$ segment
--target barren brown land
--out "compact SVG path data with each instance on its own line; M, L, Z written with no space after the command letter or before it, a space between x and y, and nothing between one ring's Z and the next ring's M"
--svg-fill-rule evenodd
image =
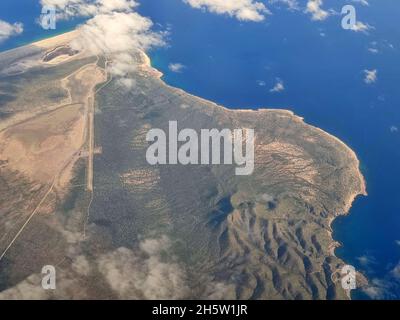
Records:
M344 263L334 255L335 244L331 232L331 222L336 216L348 213L355 197L367 192L356 154L338 139L320 129L306 124L303 119L286 110L231 110L167 85L161 80L161 73L151 67L148 57L142 52L135 53L136 67L128 76L130 87L118 77L111 77L107 70L114 65L113 57L92 54L85 50L77 51L69 44L80 35L77 31L0 54L0 299L53 299L76 298L145 299L216 298L239 299L348 299L347 295L334 276ZM146 161L146 134L151 127L167 130L169 121L178 121L180 129L251 128L255 130L255 170L252 176L235 176L235 166L226 165L214 166L151 166ZM41 286L41 268L46 265L55 265L57 270L57 290L44 291Z

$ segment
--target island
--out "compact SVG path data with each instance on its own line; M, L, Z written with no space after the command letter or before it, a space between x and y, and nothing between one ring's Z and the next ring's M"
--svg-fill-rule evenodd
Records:
M337 245L332 236L331 223L337 216L347 214L357 195L366 195L366 186L356 154L337 138L309 124L288 110L234 110L192 95L164 83L161 72L152 67L149 57L142 51L134 52L129 72L120 78L107 72L116 65L112 57L72 46L81 33L77 30L0 54L0 299L349 299L348 295L335 275L346 263L334 255ZM235 176L235 167L230 165L150 165L146 160L146 134L152 128L168 128L169 121L177 121L180 129L251 128L255 133L255 163L253 175ZM57 290L42 290L42 267L51 265L57 270Z

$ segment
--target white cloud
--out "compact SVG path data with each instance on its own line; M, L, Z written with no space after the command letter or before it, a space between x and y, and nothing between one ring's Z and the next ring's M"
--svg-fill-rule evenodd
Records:
M136 86L136 82L135 79L131 78L123 78L123 77L119 79L118 82L123 88L127 89L131 89L135 87Z
M355 25L351 28L349 29L355 32L361 32L366 33L370 30L374 28L368 24L366 24L360 21L357 21Z
M273 88L270 89L270 92L273 93L278 93L284 91L285 89L283 81L281 79L277 78L276 81L276 83Z
M186 67L186 66L180 63L170 63L168 67L170 71L177 73L181 73Z
M12 287L0 292L0 299L3 300L37 300L41 299L43 300L47 298L46 291L42 289L41 284L41 278L35 274L30 276L13 287Z
M365 6L369 6L369 4L367 0L352 0L352 2L357 3L358 3Z
M23 24L18 22L13 24L11 24L5 21L1 20L0 21L0 43L6 40L12 36L14 36L22 33L23 31Z
M218 14L226 14L232 17L234 17L241 21L248 21L259 22L265 20L265 15L270 13L266 6L261 2L256 1L252 0L182 0L188 4L192 7L198 9L207 10L210 12Z
M375 264L376 262L375 258L369 255L364 255L356 258L362 266L366 267L372 264Z
M368 286L362 289L371 299L398 299L398 295L397 293L400 288L399 285L399 271L400 273L399 265L398 265L393 269L381 279L373 278Z
M150 19L141 16L135 12L113 12L108 14L99 14L89 20L81 28L80 37L72 44L77 50L85 48L89 50L94 54L103 54L111 58L112 62L108 69L114 76L122 78L129 78L131 74L135 71L136 59L134 55L137 50L141 50L145 51L154 46L160 46L164 44L162 35L151 31L153 25ZM120 84L125 84L129 87L133 86L133 81L120 81Z
M135 55L138 49L145 51L153 47L164 45L163 34L152 30L153 24L150 19L142 16L135 11L139 3L133 0L41 0L41 5L51 5L55 6L61 19L69 19L75 17L89 17L88 21L80 27L80 32L79 37L71 44L75 49L82 50L88 50L93 54L101 54L105 55L112 61L108 70L113 75L118 78L119 84L124 85L128 88L135 86L130 75L135 71L136 60Z
M114 12L107 14L99 14L87 21L87 23L81 27L81 36L78 40L82 46L92 51L92 53L98 54L102 53L107 54L128 54L133 51L138 50L146 50L154 46L160 46L164 43L160 34L150 31L153 25L150 19L141 16L135 12ZM123 60L127 60L126 55Z
M300 9L299 4L297 0L270 0L269 2L272 4L281 3L287 6L289 10L298 10Z
M257 85L263 87L267 86L266 85L266 82L262 80L257 80Z
M71 265L72 270L78 274L82 275L87 276L89 275L91 271L91 267L89 262L87 258L83 255L79 255L73 261Z
M134 251L126 248L120 248L115 251L102 255L98 260L98 267L100 272L113 290L121 299L178 299L187 298L190 292L186 282L187 275L180 265L172 261L164 261L166 256L171 260L171 255L165 255L165 253L170 247L170 241L166 236L159 239L149 239L140 243L139 249Z
M390 128L390 132L393 133L397 133L399 130L400 129L396 126L391 126ZM400 245L400 241L398 240L395 242L399 245Z
M42 275L38 273L29 276L14 286L0 292L0 300L16 300L27 299L31 300L70 299L90 299L97 294L92 290L103 289L105 284L117 298L124 299L166 299L170 300L183 299L236 299L236 289L235 285L223 281L221 282L211 276L201 276L200 285L193 291L191 287L192 278L188 274L185 267L174 254L172 241L166 236L161 237L141 240L134 248L127 248L123 247L95 255L82 255L80 251L67 254L72 260L71 268L67 267L57 271L57 290L43 290L41 285ZM99 280L100 286L87 280L94 276ZM74 235L70 237L72 242L78 241Z
M165 299L172 300L193 298L193 292L190 287L190 278L184 267L179 263L177 258L172 253L172 241L167 237L163 236L159 239L147 239L140 242L137 249L120 248L114 251L101 255L97 260L98 271L103 275L105 280L116 294L123 299ZM217 281L211 277L203 278L202 288L197 288L196 294L196 298L215 299L235 299L235 286L231 284Z
M107 283L113 292L122 299L174 299L187 298L190 293L188 285L186 272L170 253L171 243L165 235L158 239L148 239L140 242L137 249L120 248L97 256L90 256L79 255L74 258L70 269L57 271L57 290L43 291L41 284L42 276L38 274L33 274L13 287L0 292L0 300L9 299L49 299L53 298L66 299L85 297L86 287L85 282L79 280L95 274L97 278L102 275L101 281Z
M384 292L384 288L383 288L379 286L375 286L371 285L364 288L363 289L364 293L368 295L371 299L379 299L383 297Z
M53 6L56 8L59 18L66 19L72 18L77 16L86 17L97 16L95 15L116 12L127 12L132 10L139 5L135 0L41 0L41 5Z
M364 82L367 84L372 84L376 82L377 80L377 71L376 69L372 70L369 70L365 69L364 72L365 76L364 78Z
M316 20L318 21L325 20L330 14L329 12L323 9L322 10L323 1L321 0L308 0L307 5L306 12L311 14L312 16L312 20Z
M400 279L400 263L398 264L397 264L393 270L392 269L391 273L396 279Z

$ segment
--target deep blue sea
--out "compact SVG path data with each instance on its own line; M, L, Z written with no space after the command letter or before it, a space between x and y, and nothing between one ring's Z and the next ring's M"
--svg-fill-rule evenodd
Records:
M169 30L168 47L152 51L151 55L154 66L162 71L166 82L189 92L232 108L253 108L264 107L290 109L310 123L335 135L355 150L361 162L361 169L367 180L369 197L358 198L348 216L337 219L334 224L334 238L344 245L335 252L344 260L366 274L370 281L381 290L381 298L400 298L400 280L392 271L400 262L400 161L400 49L400 2L396 0L369 0L370 6L360 6L351 1L325 0L323 6L340 12L343 5L350 3L356 5L358 19L374 27L366 34L341 29L341 15L333 15L323 22L311 21L310 17L303 12L271 7L272 14L262 23L241 22L233 18L194 10L180 0L143 0L139 9L140 13L151 18L160 30ZM25 31L21 36L13 38L0 45L3 50L68 30L81 21L71 21L59 24L57 30L49 32L41 29L33 20L41 12L36 0L2 0L0 4L0 19L10 22L21 21L25 26ZM365 69L377 71L377 83L368 85L363 81ZM180 73L169 71L169 63L180 63L185 66ZM279 79L283 82L285 90L281 92L269 92ZM354 292L353 298L368 298L363 292ZM369 52L369 48L378 49L378 53Z

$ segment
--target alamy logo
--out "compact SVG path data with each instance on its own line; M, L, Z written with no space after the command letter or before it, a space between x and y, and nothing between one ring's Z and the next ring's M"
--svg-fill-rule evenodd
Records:
M54 266L50 265L47 265L42 268L42 276L43 274L42 283L42 288L45 290L55 290L56 288L56 270Z
M42 9L40 21L40 23L43 29L48 30L52 30L56 29L56 8L53 6L43 6Z
M346 290L354 290L357 288L356 279L356 270L353 266L349 265L345 265L341 270L341 284L343 289Z
M342 15L346 15L342 18L342 28L346 30L353 30L356 26L357 22L356 11L355 7L352 5L345 5L342 9Z
M152 129L147 133L146 140L152 143L147 150L146 155L147 162L152 165L180 164L185 165L211 165L216 165L223 164L230 165L235 164L238 166L235 170L236 175L251 175L254 170L254 129L237 129L233 130L227 129L220 130L216 129L201 129L199 142L199 134L193 129L184 129L178 132L178 125L177 121L170 121L169 126L168 135L161 129ZM243 150L243 143L245 148Z

